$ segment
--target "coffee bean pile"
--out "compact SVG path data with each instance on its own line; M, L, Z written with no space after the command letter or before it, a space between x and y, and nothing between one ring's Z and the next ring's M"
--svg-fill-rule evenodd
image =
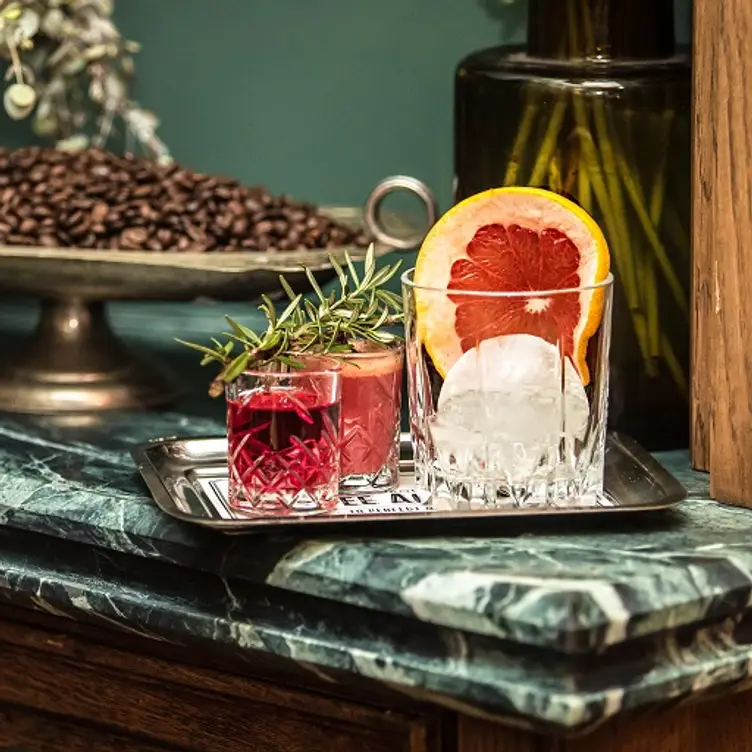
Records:
M68 247L127 250L211 252L318 249L347 245L366 247L371 240L365 232L355 231L324 216L311 204L294 201L289 196L272 196L264 187L245 187L232 179L200 174L173 164L166 167L145 159L117 155L94 148L73 154L49 148L32 147L13 150L0 149L0 244L26 246Z

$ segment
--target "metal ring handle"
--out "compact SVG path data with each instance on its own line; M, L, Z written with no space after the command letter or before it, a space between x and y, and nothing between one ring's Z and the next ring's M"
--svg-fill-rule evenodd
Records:
M367 229L378 241L398 250L410 250L419 246L438 218L438 204L431 190L421 180L408 176L393 176L380 181L367 198L364 209L364 219ZM410 236L396 236L387 231L383 226L381 220L381 207L385 198L390 194L400 190L405 190L419 197L424 206L426 213L425 229Z

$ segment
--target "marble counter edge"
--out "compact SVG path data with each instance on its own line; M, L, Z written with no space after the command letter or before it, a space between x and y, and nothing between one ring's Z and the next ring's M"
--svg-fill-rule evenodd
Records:
M381 558L400 542L388 539L325 542L336 554L317 563L309 553L322 545L317 541L263 541L223 536L173 521L160 513L145 493L121 493L68 481L52 472L44 462L30 461L0 475L5 482L0 491L0 522L8 527L75 541L115 551L273 586L384 613L392 613L429 623L571 652L600 649L607 645L709 617L725 616L748 605L752 578L752 546L743 552L749 562L742 568L731 566L721 555L704 552L706 564L715 555L725 577L709 583L705 593L694 590L695 571L681 572L681 588L674 581L672 593L663 593L664 608L657 608L649 599L623 607L613 592L625 585L618 580L606 584L606 595L617 605L616 615L591 598L587 609L571 607L553 623L546 614L545 581L517 586L516 595L540 599L540 607L524 613L518 608L514 618L486 612L468 601L477 591L477 580L453 590L446 587L447 572L420 571L420 560L430 545L442 546L440 539L413 540L413 551L405 550L414 572L400 571L399 556L392 556L393 571L380 570L383 582L365 578L373 547ZM206 432L207 423L169 415L150 418L153 433ZM32 442L36 451L65 453L69 446L15 431L4 425L1 432L7 439ZM630 573L629 588L652 593L660 577ZM137 473L130 460L121 449L110 453L117 473ZM711 507L716 513L733 514L712 502L694 499L684 509ZM87 461L101 451L97 446L77 444L74 451ZM465 565L483 569L483 556L473 553ZM481 591L499 594L500 576ZM458 555L455 575L474 576L474 571L462 572L463 559ZM82 518L93 510L103 510L97 518ZM343 566L343 549L351 559ZM453 539L453 548L462 545L462 539ZM253 553L242 550L249 545Z
M580 622L574 629L575 619L565 618L566 630L558 624L550 625L537 613L516 620L490 619L487 615L432 598L418 582L440 584L442 573L425 573L415 580L410 590L392 590L371 581L368 585L335 577L337 560L325 560L313 572L305 571L315 551L346 547L352 551L366 544L360 539L353 542L339 540L288 542L264 542L263 562L255 561L256 573L250 574L242 561L233 561L232 551L244 542L237 535L218 551L211 547L194 546L179 539L159 538L111 527L81 524L49 513L37 514L20 507L0 504L0 525L95 546L108 550L164 561L183 567L259 583L380 612L409 616L419 621L569 652L595 650L626 640L708 618L708 607L716 604L716 616L727 614L749 600L752 580L741 580L718 601L717 595L705 596L695 593L681 598L681 589L676 589L676 597L659 610L647 603L644 608L609 616L607 609L602 612L579 610ZM527 594L539 587L544 598L547 583L542 579L527 588ZM90 500L108 501L108 495L89 490ZM619 582L609 583L609 597L617 597L612 588L621 586ZM652 584L647 576L642 583L648 591ZM376 545L387 546L391 541L381 538ZM469 592L477 592L478 582L469 585ZM244 538L252 546L260 540ZM630 586L635 589L639 583L632 580ZM471 580L474 573L464 572ZM448 592L434 587L435 592Z
M580 665L540 650L525 651L484 637L418 623L406 628L405 619L289 595L198 573L191 587L175 578L170 565L142 562L137 567L127 558L61 542L40 553L26 550L34 536L20 542L6 531L0 536L0 589L1 597L58 615L124 629L148 637L186 646L196 641L220 644L251 665L256 650L280 656L317 671L341 670L389 685L465 712L561 733L581 731L616 715L648 706L662 708L713 689L746 687L751 683L752 649L752 617L723 620L691 634L671 633L645 641L640 652L631 650Z

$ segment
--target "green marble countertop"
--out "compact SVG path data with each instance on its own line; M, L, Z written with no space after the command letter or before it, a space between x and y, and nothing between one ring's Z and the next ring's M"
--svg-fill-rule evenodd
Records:
M156 510L128 455L130 444L160 435L221 433L221 405L195 398L184 413L115 415L104 427L69 431L34 421L0 417L0 596L77 618L92 618L180 644L208 640L250 661L258 650L292 659L320 673L344 671L388 683L414 696L557 733L580 731L618 713L647 706L661 707L708 690L738 689L749 684L752 661L752 512L710 502L704 477L688 471L686 454L674 453L658 457L687 485L691 497L674 511L586 524L484 527L477 537L318 539L228 537L169 519ZM229 307L194 307L164 306L157 320L152 306L122 307L118 329L133 341L179 369L196 395L205 381L190 355L144 341L145 320L158 321L158 336L200 336L202 323L185 332L189 311L220 317ZM24 308L0 309L0 331L7 339L29 322Z

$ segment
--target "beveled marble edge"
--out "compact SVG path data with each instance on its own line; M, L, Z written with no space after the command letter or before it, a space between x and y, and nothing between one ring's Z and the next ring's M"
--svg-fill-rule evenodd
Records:
M752 602L752 512L696 498L682 504L676 514L633 521L596 532L571 529L568 534L545 534L487 540L474 538L360 541L325 540L301 542L278 562L265 581L270 585L374 609L404 615L429 623L575 654L594 651L667 629L733 615L747 610Z
M204 434L219 430L217 424L176 415L149 415L113 417L106 439L70 441L57 433L32 431L7 418L0 421L0 524L255 582L264 582L283 589L469 632L572 652L586 652L671 627L737 613L748 605L752 588L752 543L748 534L752 512L722 506L700 498L682 504L674 516L622 522L599 532L573 527L563 534L491 538L454 538L297 541L288 539L230 538L177 522L161 514L146 494L127 452L130 444L158 435ZM695 494L703 492L702 479L686 470L684 455L671 455L665 462Z
M37 537L0 530L0 598L53 614L116 628L182 646L210 642L253 667L254 653L261 652L289 659L332 681L342 671L387 684L415 698L436 702L449 708L537 730L561 733L582 732L616 715L649 707L660 710L711 691L738 690L752 685L752 615L722 620L695 633L670 633L613 649L594 659L584 657L581 661L457 631L413 623L407 629L403 619L293 595L199 573L187 584L169 567L58 541L40 551Z

